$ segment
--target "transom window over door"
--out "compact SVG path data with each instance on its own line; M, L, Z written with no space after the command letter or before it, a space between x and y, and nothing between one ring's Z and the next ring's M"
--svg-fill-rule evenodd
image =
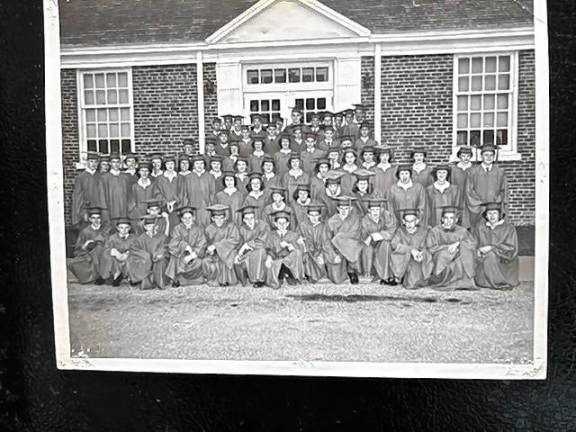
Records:
M80 87L80 120L81 150L106 154L113 153L124 154L133 151L133 132L132 109L131 79L130 70L107 70L105 71L92 71L80 72L79 81Z
M513 151L515 145L513 138L515 94L517 86L516 81L515 65L516 59L514 54L489 54L487 55L456 56L455 61L454 103L455 117L455 145L459 147L463 145L478 146L485 144L497 144L504 151Z

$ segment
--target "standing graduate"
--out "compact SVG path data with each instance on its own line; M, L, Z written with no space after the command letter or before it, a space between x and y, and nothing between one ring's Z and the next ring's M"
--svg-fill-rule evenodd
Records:
M435 181L432 185L428 186L426 190L429 209L428 213L429 217L428 221L430 226L435 226L440 224L441 218L442 208L448 206L458 207L461 201L461 191L458 186L451 183L450 173L451 171L449 165L439 165L433 169L432 174ZM461 218L461 212L458 217Z
M155 195L157 199L161 200L161 204L167 213L169 217L170 232L178 224L179 218L176 211L176 206L178 202L180 190L179 189L180 184L178 174L176 171L176 156L172 155L168 155L164 159L165 170L162 175L158 176L154 183Z
M310 184L311 190L311 197L313 201L324 201L326 193L326 176L330 168L330 164L327 158L316 159L315 164L314 174L311 178Z
M481 147L481 154L482 162L470 169L467 180L466 195L466 200L470 214L470 222L473 227L482 220L482 214L485 209L482 203L491 202L499 202L502 206L501 213L506 213L508 198L508 192L507 177L504 169L495 164L496 147L490 144Z
M110 219L125 218L128 214L128 193L130 182L129 176L121 171L121 159L119 154L112 154L110 157L110 170L106 173L102 175L102 183L105 197L108 216Z
M99 157L96 153L89 152L87 156L86 169L76 177L72 197L72 224L80 230L87 224L88 220L87 208L97 206L103 208L106 204L106 200L104 188L102 181L102 177L97 172Z
M137 220L141 217L146 214L147 202L155 198L156 192L152 181L149 177L150 169L148 163L140 162L138 165L138 180L132 186L131 192L128 197L128 214L131 219Z
M215 193L219 192L223 188L222 181L222 164L223 160L222 156L218 155L213 155L209 160L209 173L213 176L215 183Z
M401 225L397 230L391 242L392 253L390 257L391 268L394 279L390 281L391 286L401 283L404 288L411 289L417 289L425 286L433 268L432 256L427 249L427 241L429 229L426 225L421 225L419 219L421 212L418 208L401 210Z
M109 172L110 168L110 155L105 154L107 155L101 155L100 158L99 163L98 172L101 176Z
M250 172L261 172L263 160L269 156L264 150L264 142L263 138L259 136L255 136L252 143L253 150L250 155L248 159L248 163Z
M241 115L235 115L233 119L233 124L230 130L230 139L241 139L242 137L242 132L244 117Z
M437 225L430 229L427 240L427 248L433 256L433 270L428 282L432 288L444 290L455 289L477 289L474 282L475 270L475 257L477 241L467 229L456 224L458 209L452 206L445 206L442 212L441 224Z
M287 189L288 193L289 205L294 201L294 194L298 185L303 184L310 184L310 176L306 173L305 173L301 167L300 155L296 153L292 153L289 158L289 162L290 170L284 175L282 183L283 187Z
M279 140L280 149L274 154L275 165L277 170L277 174L281 179L287 173L290 168L289 163L289 158L292 153L291 148L291 139L290 135L286 133L281 133Z
M379 198L372 198L367 200L368 213L361 219L362 235L362 239L365 245L363 248L361 256L361 267L365 275L374 277L374 280L379 280L381 284L395 284L394 277L391 268L390 256L392 251L391 246L391 241L395 234L397 227L396 219L386 208L386 200Z
M232 171L224 171L222 177L223 189L219 192L216 193L214 201L217 204L226 206L230 210L230 215L228 215L228 220L238 225L241 223L241 218L237 210L241 208L244 201L244 194L237 187L237 179L235 173Z
M272 215L275 221L275 228L268 234L266 245L266 251L267 255L265 263L266 271L266 285L274 289L279 289L285 279L289 285L300 283L304 277L303 256L302 240L297 233L290 229L290 214L283 211L278 211Z
M189 156L192 156L194 153L194 142L193 138L183 138L182 143L182 154ZM214 139L209 136L208 135L207 140L208 141L212 140Z
M234 260L238 276L243 286L249 281L255 288L262 287L265 283L265 275L266 246L268 237L270 230L267 223L256 218L256 207L248 206L238 210L242 216L242 223L239 228L241 241L241 245Z
M248 193L245 198L243 203L243 207L254 207L255 211L256 219L262 219L264 207L268 204L268 197L263 189L262 176L259 172L252 172L249 176L249 182L247 187Z
M410 165L399 165L397 171L397 182L391 186L389 194L389 208L394 214L398 223L402 220L401 213L401 209L419 209L420 213L418 217L420 225L428 226L428 209L426 199L426 193L422 185L412 181L412 170Z
M235 139L235 142L238 142L239 151L239 155L243 157L248 158L254 149L253 146L253 139L251 135L249 127L247 125L242 127L241 133L241 137Z
M370 132L372 129L372 125L367 122L361 122L359 129L359 136L356 140L354 144L355 149L360 155L364 147L371 147L373 148L379 144L370 136Z
M196 207L196 223L202 227L207 226L210 222L210 215L206 208L212 204L215 194L215 181L213 176L206 171L205 166L205 158L201 155L194 155L192 158L192 171L190 175L186 177L186 180L183 185L182 196L179 201L184 206Z
M270 195L270 191L269 193L271 187L278 187L282 185L282 180L280 176L276 174L275 169L275 162L273 157L268 155L263 158L261 169L262 175L263 187L267 197L267 199Z
M247 195L247 188L250 178L249 180L248 162L246 158L240 156L237 160L235 166L236 174L237 186L243 195Z
M354 109L347 109L343 111L344 115L343 123L341 127L341 136L346 136L347 135L353 137L353 143L360 135L360 129L357 123L354 122Z
M124 157L124 161L125 169L123 173L128 176L128 189L127 194L129 194L131 190L132 185L138 180L137 170L138 166L138 157L133 153L127 153Z
M361 227L360 218L357 213L353 211L353 202L356 198L344 195L337 199L337 213L328 219L327 223L327 227L333 247L340 256L342 269L348 276L351 284L358 284L359 280L358 275L360 271L360 256L364 245L361 240ZM341 283L342 279L340 282L332 281L335 283Z
M306 145L303 136L303 130L301 126L296 126L291 129L292 134L291 147L292 151L299 154L306 149Z
M360 167L369 170L374 170L377 164L375 156L375 147L371 146L372 145L368 145L363 147L359 150L359 154L361 162Z
M229 147L229 155L225 157L222 162L222 171L228 171L235 169L236 162L240 156L239 153L238 141L231 141Z
M290 227L297 227L295 216L293 211L291 207L286 204L286 194L287 192L285 188L281 187L272 186L270 192L272 202L264 207L263 212L263 219L267 222L271 229L274 229L274 221L273 214L279 211L283 211L290 215Z
M211 215L211 223L205 228L206 242L205 256L202 262L202 269L209 286L225 286L238 284L238 280L235 272L234 263L237 249L240 244L240 236L238 228L227 216L230 212L230 208L221 204L216 204L207 208Z
M104 251L104 245L107 239L108 229L102 222L102 207L95 206L86 209L89 225L82 229L78 236L74 250L74 258L70 259L68 263L68 268L73 275L77 278L79 283L84 284L93 282L99 286L105 282L101 274L101 258Z
M331 148L338 146L338 142L334 136L334 130L332 126L326 126L323 130L322 138L318 139L317 148L325 152L327 152Z
M208 142L214 142L214 152L218 155L223 157L227 157L230 153L230 145L228 132L222 129L219 133L217 138L211 138Z
M352 194L356 199L354 208L358 213L361 218L368 213L368 201L372 196L372 186L369 179L374 176L373 172L363 168L358 168L353 174L356 179L355 185L353 187Z
M342 196L343 192L341 186L341 180L344 175L344 173L340 171L330 170L326 174L325 192L323 202L326 207L326 213L327 219L337 213L337 203L338 198Z
M317 135L311 132L307 132L305 136L305 140L306 146L305 150L300 153L300 158L302 162L302 169L310 176L314 176L314 169L316 160L321 158L325 156L325 151L320 150L316 147L317 139Z
M253 136L260 136L264 135L263 119L261 114L257 113L252 113L251 115L250 113L251 121L251 126L250 128L252 137Z
M414 183L418 183L422 185L425 189L432 184L434 180L432 174L432 168L426 163L427 151L422 148L416 148L411 151L410 156L413 162L412 167L412 180Z
M460 224L466 228L470 228L471 227L469 210L466 198L467 182L468 174L473 166L471 161L472 155L472 151L471 147L461 146L457 152L456 156L458 157L459 161L452 165L450 176L450 182L459 188L460 194L460 201L457 205L461 210L461 220Z
M202 261L206 245L206 240L203 229L196 225L195 220L195 209L192 207L184 207L177 210L180 217L180 222L173 230L168 243L169 261L166 270L165 275L171 280L173 287L202 284L204 281L204 275L202 267Z
M104 280L112 279L112 286L118 287L123 279L128 277L128 273L127 262L131 247L137 236L131 230L131 221L127 218L123 217L111 220L115 226L116 232L111 234L106 240L103 253L101 257L101 267L100 274Z
M346 274L342 267L342 260L339 254L335 250L333 246L325 223L321 221L323 204L315 204L307 205L307 212L308 220L299 225L298 231L303 240L303 251L304 249L303 261L305 278L310 282L314 283L328 276L333 283L340 283L345 280Z
M163 167L163 154L161 153L150 153L149 158L151 163L150 180L155 181L159 176L163 174L162 165Z
M392 185L398 181L396 174L397 168L392 162L393 155L390 147L381 146L375 148L378 160L378 163L373 170L375 174L371 179L373 186L373 192L375 196L389 200L389 193Z
M472 231L478 243L476 254L475 282L480 287L502 290L509 290L519 285L518 239L516 230L513 225L506 221L501 211L501 203L485 203L483 216L485 220L476 225Z
M327 151L327 156L326 156L330 164L330 168L328 169L336 171L341 169L342 165L340 162L341 158L341 157L340 153L341 149L339 145L337 145L330 147Z
M163 290L166 286L165 272L166 266L166 257L167 253L166 249L167 237L159 231L159 227L156 222L157 216L146 215L141 217L142 223L145 231L135 239L131 246L127 261L127 265L130 281L134 285L138 285L141 290L145 290L157 288Z
M208 134L207 138L210 137L213 139L217 139L219 135L219 134L223 127L222 120L218 117L214 117L212 120L211 125L211 129L209 133Z
M344 173L341 182L341 186L345 194L351 194L354 185L356 181L356 179L353 174L358 168L357 161L357 156L356 151L352 148L346 148L342 150L342 165L341 169Z
M280 147L279 144L279 134L277 126L275 122L270 122L266 128L266 135L264 138L264 146L269 154L273 154L278 151Z

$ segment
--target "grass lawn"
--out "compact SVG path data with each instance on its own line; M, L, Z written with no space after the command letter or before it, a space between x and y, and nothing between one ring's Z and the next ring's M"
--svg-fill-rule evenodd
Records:
M366 283L354 286L324 283L279 289L240 287L212 288L206 286L173 288L163 291L141 291L124 284L120 287L81 285L71 282L69 288L71 355L91 357L240 360L311 360L334 361L527 363L532 359L533 282L524 282L512 291L501 292L488 290L440 292L425 288L415 291Z

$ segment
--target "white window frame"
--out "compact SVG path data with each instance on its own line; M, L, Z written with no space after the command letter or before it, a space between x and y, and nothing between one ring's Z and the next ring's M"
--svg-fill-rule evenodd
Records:
M82 168L86 166L87 146L86 121L86 108L94 108L98 106L86 107L84 101L84 74L97 74L102 73L104 74L112 72L119 73L127 73L128 97L128 104L125 104L121 107L128 107L130 112L129 120L130 124L130 151L134 152L135 148L134 131L134 108L133 91L132 68L107 68L103 69L87 69L77 70L77 110L79 141L79 161L76 168ZM110 107L107 105L101 107Z
M451 160L457 160L456 154L459 147L457 142L458 122L458 80L458 64L460 59L481 56L485 57L494 56L510 56L510 74L511 100L509 108L508 123L509 134L508 135L509 145L499 151L498 159L502 161L510 161L521 160L521 154L518 152L517 143L518 132L517 127L518 123L517 119L518 109L518 51L512 52L488 52L457 54L453 55L453 122L452 151ZM477 160L477 155L473 154L473 160ZM490 93L490 91L482 92L478 94Z
M333 61L316 61L304 60L300 62L272 62L242 63L242 86L244 92L258 92L268 93L292 91L301 91L334 90L334 73L335 73ZM292 68L304 69L309 67L316 68L325 66L328 70L328 81L315 81L309 82L289 83L288 70ZM248 83L247 75L248 71L255 69L259 70L266 69L272 69L274 75L274 69L287 69L286 83L252 84Z

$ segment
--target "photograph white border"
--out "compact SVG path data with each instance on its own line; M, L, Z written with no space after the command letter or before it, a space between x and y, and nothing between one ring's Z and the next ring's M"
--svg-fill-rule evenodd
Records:
M57 367L64 370L82 370L213 374L320 376L414 378L491 379L546 379L548 299L549 189L549 86L547 13L546 0L534 0L536 92L536 197L535 216L536 222L533 339L533 364L416 363L325 362L291 361L168 360L136 359L71 358L70 341L65 236L61 113L59 15L57 0L44 0L45 76L47 175L52 293Z

